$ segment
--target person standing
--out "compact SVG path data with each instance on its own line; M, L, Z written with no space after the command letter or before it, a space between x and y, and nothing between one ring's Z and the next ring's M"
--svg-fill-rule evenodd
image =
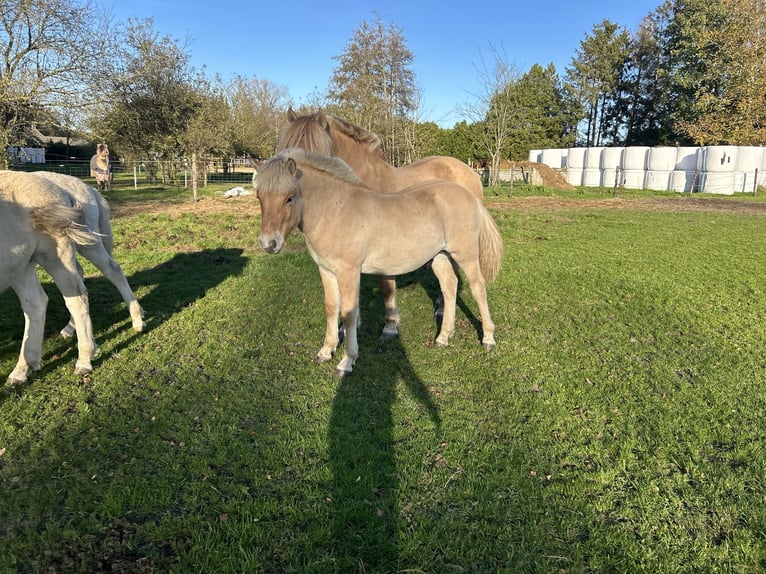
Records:
M109 152L107 145L102 143L97 146L96 154L93 155L90 161L90 175L96 179L97 186L99 190L109 189L111 177L110 169Z

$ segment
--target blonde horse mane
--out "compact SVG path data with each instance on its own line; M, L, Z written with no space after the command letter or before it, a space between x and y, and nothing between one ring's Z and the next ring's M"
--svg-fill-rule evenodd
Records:
M335 145L329 130L335 130L365 148L368 153L382 153L380 138L374 133L335 115L328 114L321 110L307 115L299 116L289 108L288 113L290 124L280 137L279 148L299 147L320 153L327 156L335 155Z
M329 119L331 123L338 131L352 139L358 143L367 147L368 151L372 152L379 151L382 153L381 146L381 142L379 136L372 132L337 116L329 115Z
M299 166L306 166L327 174L336 179L355 185L367 188L367 184L362 180L358 176L342 159L324 155L301 148L285 148L265 162L259 173L258 186L267 189L286 189L287 178L293 177L284 169L279 169L287 164L288 159L294 160Z

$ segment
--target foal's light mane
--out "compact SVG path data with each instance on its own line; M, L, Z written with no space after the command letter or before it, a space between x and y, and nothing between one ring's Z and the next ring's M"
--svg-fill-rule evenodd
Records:
M316 153L302 148L286 148L267 161L259 173L258 180L258 186L267 189L278 190L286 188L290 177L286 168L286 161L289 157L296 162L299 168L307 166L344 182L367 188L367 184L341 159Z

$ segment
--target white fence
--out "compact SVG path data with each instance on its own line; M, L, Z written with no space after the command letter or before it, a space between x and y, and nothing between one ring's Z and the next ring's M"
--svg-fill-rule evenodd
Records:
M529 161L541 163L558 170L565 169L567 182L573 185L591 187L611 187L615 185L632 189L671 190L681 192L701 192L730 195L736 192L755 192L758 186L766 186L766 146L707 146L703 147L641 146L625 147L583 147L537 150L529 151Z

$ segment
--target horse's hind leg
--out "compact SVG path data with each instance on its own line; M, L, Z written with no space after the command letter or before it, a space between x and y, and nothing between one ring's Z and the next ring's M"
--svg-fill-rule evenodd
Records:
M131 317L133 329L137 332L145 331L146 325L144 321L144 312L137 300L120 266L108 253L100 241L92 245L77 246L80 253L95 265L112 284L116 287L127 306Z
M396 302L396 283L395 279L391 277L381 276L379 282L380 291L384 301L385 313L385 324L380 337L382 341L394 340L398 335L398 327L400 320L400 316Z
M495 325L491 318L488 305L486 290L486 281L481 271L478 259L473 260L461 263L458 259L458 263L463 270L467 277L472 295L478 306L481 318L483 335L482 338L482 343L486 350L492 350L496 345L494 337Z
M45 318L48 298L41 286L38 279L34 262L30 262L21 274L17 276L12 286L18 297L24 314L25 322L25 327L19 359L14 369L7 379L7 384L11 386L25 382L30 371L40 369Z
M87 374L92 372L91 360L97 352L98 348L95 342L89 311L87 291L82 279L76 268L76 258L74 249L71 240L62 238L58 244L58 252L57 257L42 254L38 254L38 261L50 274L64 298L65 304L74 320L78 346L78 357L75 368L75 374Z
M454 333L455 328L456 310L456 297L457 293L458 279L451 261L447 256L441 255L436 257L432 261L431 267L439 282L441 291L442 311L442 318L440 330L435 342L436 346L441 347L447 346L450 338Z
M359 317L359 303L360 275L358 271L354 273L349 271L338 276L338 283L341 305L341 314L346 334L343 355L335 370L335 377L344 377L351 374L358 355L357 328Z

